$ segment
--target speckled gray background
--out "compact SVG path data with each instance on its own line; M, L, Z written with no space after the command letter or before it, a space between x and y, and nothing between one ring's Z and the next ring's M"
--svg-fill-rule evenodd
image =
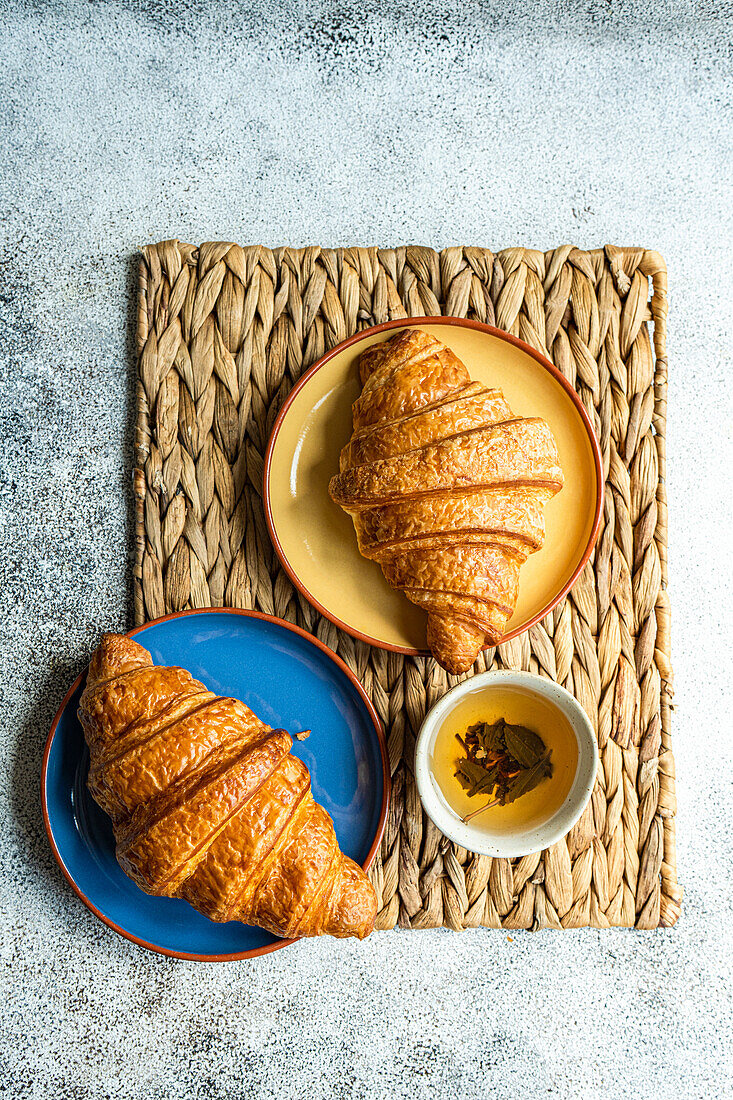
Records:
M0 3L0 199L3 266L0 282L1 470L0 658L2 662L0 1094L38 1098L456 1097L727 1097L731 1095L731 591L731 172L731 5L723 3L525 3L377 4L271 3L79 3ZM665 253L670 269L670 556L677 697L674 730L679 783L679 869L686 892L682 919L672 932L525 934L379 933L363 944L309 942L252 962L204 966L147 955L102 926L73 896L51 858L39 814L38 781L42 745L56 706L102 629L130 625L131 308L135 249L165 236L267 243L557 245L643 244Z

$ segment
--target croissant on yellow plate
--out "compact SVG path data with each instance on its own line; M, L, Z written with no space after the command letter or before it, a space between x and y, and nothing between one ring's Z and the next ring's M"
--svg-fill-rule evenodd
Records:
M483 645L499 643L517 603L520 567L544 542L544 506L564 485L556 445L545 420L515 416L501 392L472 381L465 366L449 347L421 329L406 329L390 340L367 348L360 356L361 394L353 406L353 433L340 458L340 472L330 480L329 495L352 517L361 554L378 562L389 584L427 612L427 645L441 666L453 674L469 670Z
M378 905L374 890L362 869L340 851L329 814L312 798L309 771L290 751L293 742L286 730L269 728L242 702L213 694L182 668L155 666L148 651L125 635L106 634L92 658L78 713L90 752L89 788L96 802L112 819L119 865L148 894L182 898L214 921L242 920L285 938L322 935L366 937L372 930Z

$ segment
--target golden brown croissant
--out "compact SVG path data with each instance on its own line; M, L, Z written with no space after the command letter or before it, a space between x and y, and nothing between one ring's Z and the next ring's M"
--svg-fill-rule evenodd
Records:
M280 937L328 935L365 937L372 931L377 908L376 894L361 868L340 851L329 814L312 799L308 769L290 753L292 738L283 730L272 730L238 699L217 697L181 668L155 666L148 651L125 635L106 634L93 657L78 712L90 751L89 789L99 805L112 818L119 862L123 870L148 894L182 897L212 920L253 923Z
M520 566L544 541L544 505L564 484L556 447L548 425L542 419L515 417L501 392L472 382L463 363L448 347L421 329L406 329L387 342L371 346L359 357L362 392L353 406L353 435L340 457L340 473L330 481L329 494L353 519L361 554L378 562L388 582L428 612L427 645L440 664L452 674L468 670L484 644L498 643L517 602Z

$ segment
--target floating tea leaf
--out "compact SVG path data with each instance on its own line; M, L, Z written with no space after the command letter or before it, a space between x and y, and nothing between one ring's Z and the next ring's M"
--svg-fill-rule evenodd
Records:
M482 747L488 752L493 751L502 751L504 747L504 728L505 724L502 719L491 725L487 723L481 723L481 729L478 736Z
M510 803L535 788L542 780L550 775L552 769L548 754L544 755L531 767L522 770L510 781L506 790L501 799L502 806Z
M533 767L544 753L545 747L541 738L526 727L506 725L504 732L505 745L508 753L524 768Z
M470 790L487 776L487 770L480 764L469 758L458 761L456 774L462 784L466 789Z
M481 792L493 790L497 781L497 768L488 769L469 759L458 762L456 774L459 780L470 796Z

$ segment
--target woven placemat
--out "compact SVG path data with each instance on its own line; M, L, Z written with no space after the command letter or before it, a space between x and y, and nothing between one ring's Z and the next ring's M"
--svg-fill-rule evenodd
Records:
M135 616L138 623L181 609L220 605L255 608L300 624L338 652L365 685L387 730L393 789L382 847L370 873L381 903L377 927L492 926L510 929L672 925L678 917L682 892L676 877L674 764L670 744L671 687L665 474L667 280L663 257L645 249L611 247L585 252L567 245L546 253L527 249L425 248L274 249L217 242L198 247L169 241L145 248L140 270L137 342L139 361L135 486L136 506ZM603 523L594 555L568 597L527 634L482 654L475 668L525 668L557 680L578 697L597 730L601 765L590 805L566 839L544 851L515 861L473 855L448 841L422 812L412 770L415 737L426 709L454 682L432 661L375 650L338 631L297 594L272 551L261 504L263 456L273 421L292 385L325 351L364 327L402 316L463 315L503 328L547 355L576 387L592 419L600 442L606 478Z

